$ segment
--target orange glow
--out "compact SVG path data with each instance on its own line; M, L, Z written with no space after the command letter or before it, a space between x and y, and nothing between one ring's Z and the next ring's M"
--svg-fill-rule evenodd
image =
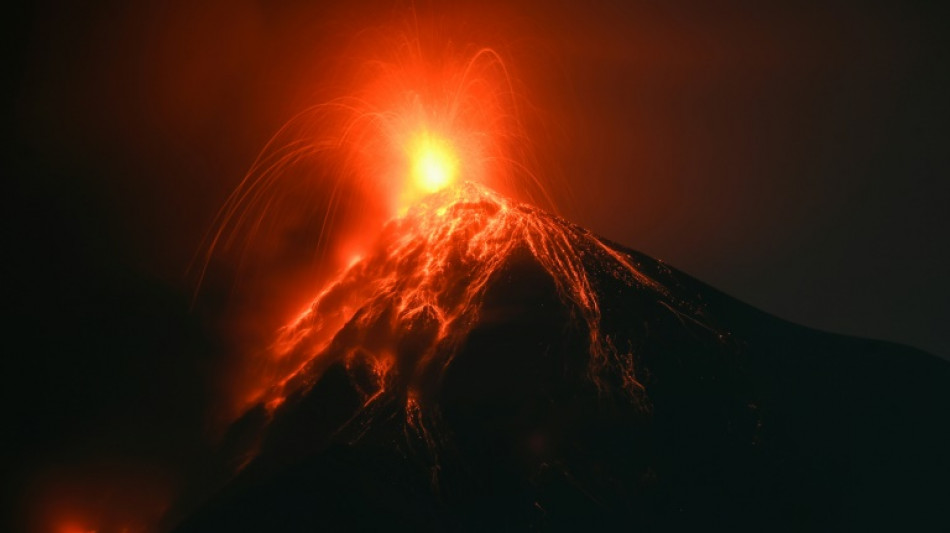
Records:
M215 253L237 253L236 264L248 264L246 253L270 257L278 254L288 231L299 231L301 227L319 228L311 241L314 268L295 279L280 278L282 294L266 293L289 321L310 298L300 287L325 287L322 293L332 290L325 282L339 271L359 269L370 260L363 252L376 240L387 221L408 215L431 195L453 190L465 182L477 183L553 209L554 204L533 171L532 147L525 134L520 111L531 107L520 103L516 83L499 53L488 47L456 47L454 36L415 27L407 30L385 27L364 32L351 58L344 54L333 85L336 96L300 112L275 134L219 212L199 259L198 286ZM284 335L269 347L267 360L249 359L232 381L230 418L261 401L276 409L281 403L260 392L287 385L302 360L286 354L313 340ZM319 319L327 331L339 329L360 308L355 302L332 306L327 301ZM256 327L274 320L274 311L246 319ZM452 218L444 207L436 212L447 220ZM241 323L242 336L249 329Z
M611 275L622 282L667 296L665 289L639 271L632 259L589 233L532 206L511 201L476 183L466 182L448 186L417 201L404 216L391 219L365 255L347 267L319 293L308 309L282 330L270 356L284 373L256 398L269 407L278 408L289 394L312 383L332 363L342 360L348 368L368 368L378 382L375 389L364 391L368 405L384 390L399 386L407 395L407 422L423 433L426 428L416 426L425 395L416 390L429 368L445 368L480 313L483 295L489 283L517 251L527 252L549 273L564 303L574 309L589 329L590 378L605 391L616 387L604 375L620 376L620 394L635 395L640 391L629 354L618 352L601 328L600 304L589 273L589 260L598 265L611 265ZM395 347L411 345L409 352Z
M96 530L83 527L73 523L67 522L68 523L61 524L56 533L96 533Z
M454 150L448 142L427 132L423 132L414 138L409 149L412 166L412 176L416 185L427 193L435 192L454 182L458 172L458 159Z
M39 474L34 481L35 499L25 508L26 530L56 533L93 533L97 532L142 533L155 530L155 526L168 510L173 494L174 482L156 467L121 461L98 461L90 464L72 465L59 465Z

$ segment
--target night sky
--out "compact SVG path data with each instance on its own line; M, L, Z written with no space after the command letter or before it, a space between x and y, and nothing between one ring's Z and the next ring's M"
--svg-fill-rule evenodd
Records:
M122 508L127 517L157 516L214 437L215 408L236 347L264 336L280 323L254 277L295 276L312 264L314 255L288 245L235 278L226 261L194 307L189 265L217 211L272 134L298 110L334 96L336 66L350 59L363 30L406 18L406 4L385 2L335 8L307 2L242 1L107 3L96 8L64 2L34 2L5 14L7 125L4 147L4 297L7 348L3 364L16 438L5 443L12 472L2 500L33 528ZM418 20L450 39L495 47L505 59L531 107L525 123L541 173L548 176L563 215L605 237L654 256L737 298L785 319L823 330L899 342L950 358L950 247L947 240L950 161L950 62L942 35L948 22L925 2L769 2L766 8L758 2L626 2L589 8L565 1L516 4L472 2L441 8L419 1Z

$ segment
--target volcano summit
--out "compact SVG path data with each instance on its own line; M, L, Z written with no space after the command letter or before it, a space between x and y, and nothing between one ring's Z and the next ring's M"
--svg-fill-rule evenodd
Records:
M619 246L539 209L511 201L482 186L464 182L432 194L387 224L376 243L323 290L304 314L281 331L273 350L273 383L231 431L231 461L242 466L209 501L190 514L177 531L303 531L349 529L454 530L784 530L934 526L944 521L950 445L945 422L950 409L950 364L912 348L818 332L781 321L733 299L653 259Z

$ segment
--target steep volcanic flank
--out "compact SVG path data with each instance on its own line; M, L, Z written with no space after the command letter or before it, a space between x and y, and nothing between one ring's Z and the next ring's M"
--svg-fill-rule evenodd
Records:
M242 470L207 504L183 523L181 531L388 529L432 530L583 529L610 527L650 530L709 528L787 529L922 524L938 519L948 468L945 417L950 411L950 369L946 363L908 348L814 332L771 318L649 258L603 240L559 218L469 183L430 196L387 225L375 245L318 295L310 309L282 331L273 349L273 386L261 394L258 405L234 426L229 444Z
M315 300L312 307L282 333L274 348L281 370L298 369L265 399L272 407L280 404L284 394L312 382L328 365L342 360L350 367L366 365L374 374L373 395L398 391L415 403L436 384L474 327L481 321L486 292L516 257L530 257L554 285L556 295L572 316L572 321L589 338L587 375L600 390L636 398L642 386L637 382L630 346L615 347L610 331L604 329L600 293L606 277L619 287L648 292L649 298L669 307L671 312L693 317L699 309L672 297L668 290L639 271L630 255L617 250L587 231L528 205L513 203L482 186L469 182L430 196L415 206L404 216L390 222L368 256L355 262Z

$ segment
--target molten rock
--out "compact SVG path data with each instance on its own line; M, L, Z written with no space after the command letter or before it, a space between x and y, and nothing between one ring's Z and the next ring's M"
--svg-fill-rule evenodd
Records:
M909 348L821 333L780 321L732 299L652 259L603 240L555 216L507 200L482 187L469 183L440 190L388 225L370 253L349 267L317 297L309 311L283 330L275 347L275 385L236 427L251 427L250 462L209 502L182 525L180 531L304 531L329 529L486 530L574 530L817 529L923 525L940 518L950 466L945 419L950 412L950 364Z

